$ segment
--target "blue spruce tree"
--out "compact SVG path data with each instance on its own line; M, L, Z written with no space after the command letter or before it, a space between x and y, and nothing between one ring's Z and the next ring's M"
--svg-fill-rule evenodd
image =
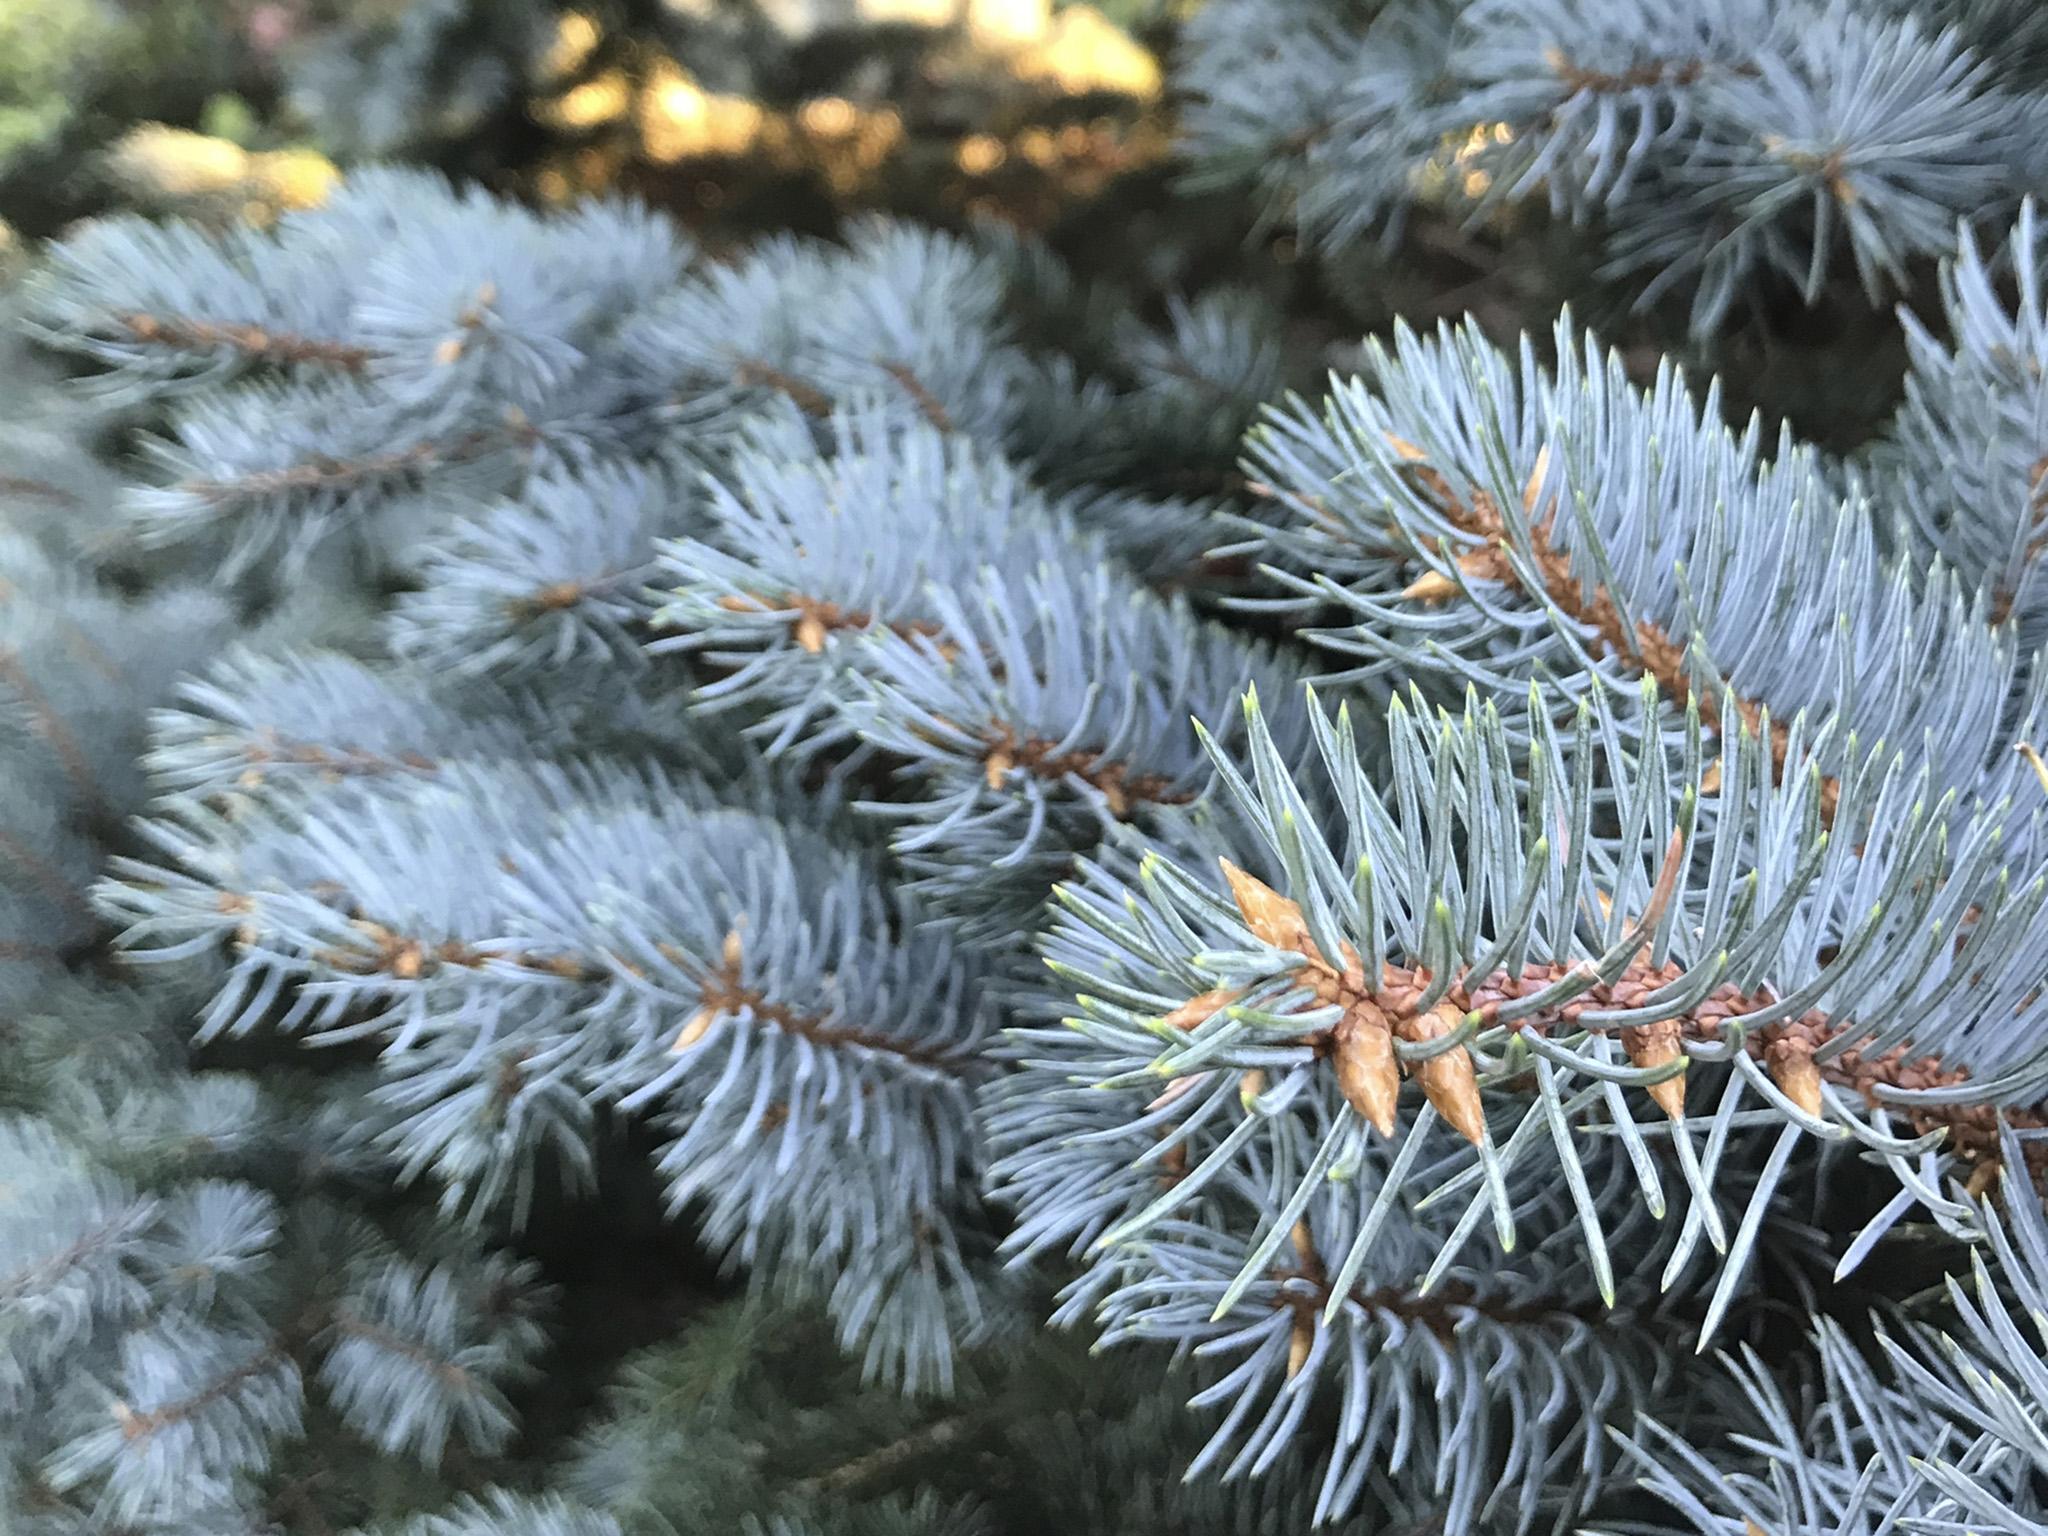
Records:
M8 1518L30 1531L963 1533L1000 1530L1800 1533L2048 1529L2048 1227L2038 1187L2048 1091L2048 690L2039 613L2039 260L2031 204L2037 55L2000 5L1214 6L1193 25L1191 136L1213 169L1242 166L1333 247L1447 196L1492 219L1533 200L1592 224L1648 293L1682 285L1703 332L1780 275L1810 298L1841 264L1875 298L1939 254L1945 323L1909 321L1906 397L1878 442L1841 457L1729 413L1667 362L1641 378L1567 314L1519 339L1397 327L1319 389L1298 391L1282 311L1237 288L1142 307L1014 233L878 222L708 258L663 217L621 200L543 214L417 172L375 167L260 233L111 218L44 253L24 330L67 358L118 459L31 418L9 453L4 647L0 1382ZM649 1327L602 1392L577 1375L576 1297L529 1255L559 1211L622 1210L642 1194L719 1274L720 1298Z

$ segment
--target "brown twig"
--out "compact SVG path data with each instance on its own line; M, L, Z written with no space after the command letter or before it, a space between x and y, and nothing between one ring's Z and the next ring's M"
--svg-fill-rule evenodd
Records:
M0 681L12 689L23 702L37 731L59 760L81 798L96 807L105 806L104 793L91 767L90 759L64 719L30 675L17 652L10 648L0 650Z
M1131 765L1086 748L1056 752L1057 743L1043 738L1020 738L1008 723L994 723L984 736L984 760L986 779L991 789L999 788L1008 772L1021 768L1039 778L1055 781L1074 776L1101 791L1113 816L1127 819L1135 803L1186 804L1196 798L1192 793L1177 789L1167 775L1133 770Z
M1711 692L1695 690L1686 662L1687 648L1661 626L1645 618L1630 626L1612 595L1596 583L1589 592L1569 560L1551 541L1552 519L1535 516L1546 490L1548 448L1541 454L1524 493L1526 555L1537 582L1532 595L1570 618L1615 657L1635 664L1679 707L1694 703L1705 726L1718 732L1722 729L1721 700ZM1456 559L1464 575L1527 591L1523 570L1511 556L1514 539L1496 503L1485 492L1475 492L1468 503L1461 500L1442 473L1424 462L1419 451L1397 440L1394 445L1406 461L1405 470L1434 497L1445 520L1477 543ZM1768 741L1775 781L1782 782L1791 745L1790 729L1781 719L1771 719L1766 732L1764 707L1755 700L1737 697L1733 704L1747 726ZM1456 592L1456 582L1432 571L1402 595L1424 601L1439 600ZM1820 808L1824 826L1832 824L1839 799L1840 782L1830 775L1820 782Z
M115 317L130 339L144 344L188 348L226 347L256 361L272 364L319 364L351 373L361 372L379 355L371 348L335 340L271 331L258 326L134 312Z

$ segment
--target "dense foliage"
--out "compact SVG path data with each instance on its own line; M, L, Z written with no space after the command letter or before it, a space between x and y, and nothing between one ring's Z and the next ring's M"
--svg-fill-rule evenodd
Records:
M1885 431L1843 455L1734 412L1719 385L1609 350L1568 310L1523 327L1389 325L1317 385L1315 278L1131 291L988 219L947 231L877 217L710 256L669 219L623 197L538 210L423 171L373 165L255 227L110 216L41 250L21 300L0 486L0 1509L24 1532L752 1533L1761 1531L1777 1536L2048 1529L2048 1218L2040 1205L2048 964L2048 588L2038 578L2047 333L2033 189L2036 49L2003 6L1652 4L1226 4L1198 15L1183 60L1196 158L1253 177L1330 268L1467 213L1508 247L1550 207L1649 287L1683 290L1698 350L1789 276L1801 302L1923 286L1934 301L1903 317L1904 396Z

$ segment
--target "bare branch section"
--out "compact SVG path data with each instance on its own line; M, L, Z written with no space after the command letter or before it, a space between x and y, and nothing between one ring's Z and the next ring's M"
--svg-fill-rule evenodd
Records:
M49 700L14 650L0 648L0 685L16 694L27 711L33 728L56 756L81 799L95 807L105 807L105 795L91 766L90 758L62 714Z
M1101 792L1112 814L1120 819L1129 817L1135 804L1186 804L1196 796L1175 788L1172 780L1165 775L1137 770L1127 763L1088 749L1059 750L1059 743L1041 737L1021 737L1010 724L998 722L988 726L984 739L984 763L987 783L992 790L1000 788L1009 773L1019 768L1050 782L1074 777Z
M923 620L884 621L871 611L845 607L838 603L800 593L786 593L773 598L751 593L727 595L717 601L720 608L734 613L789 612L793 637L803 650L814 655L822 652L828 634L845 631L865 632L880 624L904 639L927 638L941 641L945 631L935 622ZM955 648L942 642L940 652L949 657Z
M1679 88L1697 83L1709 73L1709 63L1697 57L1646 60L1622 72L1602 71L1579 65L1554 44L1543 49L1543 61L1560 83L1573 93L1620 95L1661 87ZM1736 66L1729 73L1755 74L1753 67Z
M271 331L254 325L218 322L182 317L133 312L116 317L129 339L145 344L192 350L227 348L257 362L276 365L320 365L351 373L361 373L380 355L371 348L331 339Z
M139 1411L119 1399L113 1402L109 1411L116 1421L124 1438L130 1441L143 1440L166 1429L189 1421L210 1407L230 1397L247 1382L267 1372L287 1358L289 1351L281 1341L259 1352L241 1365L224 1374L198 1393L153 1410Z
M1475 1315L1504 1327L1582 1327L1589 1323L1613 1326L1607 1314L1550 1298L1509 1301L1482 1299L1470 1285L1454 1280L1423 1294L1407 1286L1352 1287L1346 1298L1362 1308L1426 1331L1445 1344L1452 1343ZM1299 1373L1313 1347L1317 1322L1336 1295L1307 1218L1302 1218L1291 1229L1294 1264L1273 1271L1269 1278L1284 1285L1299 1280L1308 1284L1283 1291L1273 1306L1293 1313L1287 1376L1290 1380Z
M1721 699L1710 691L1696 691L1686 664L1687 645L1647 618L1630 626L1612 595L1596 583L1589 588L1551 539L1554 516L1536 516L1545 496L1549 453L1545 447L1523 492L1528 564L1537 580L1532 591L1523 565L1512 557L1513 537L1497 504L1483 492L1475 492L1469 502L1460 499L1443 473L1425 463L1420 449L1398 439L1389 439L1409 475L1431 495L1445 519L1478 544L1456 558L1463 575L1520 591L1568 616L1611 656L1634 666L1677 706L1694 705L1708 729L1723 730ZM1737 697L1735 710L1751 731L1768 741L1775 781L1782 782L1790 747L1790 728L1774 717L1765 728L1766 712L1760 701ZM1402 593L1408 599L1433 603L1456 595L1457 582L1432 570ZM1820 807L1824 825L1832 825L1839 798L1839 780L1829 776L1820 782Z
M479 947L458 939L431 941L370 917L355 915L348 920L359 941L313 951L309 958L343 975L381 975L410 983L442 970L499 970L571 982L595 983L620 976L644 977L645 971L624 955L609 951L586 953L564 950L506 950ZM738 930L725 940L720 962L700 979L700 1000L669 1049L678 1054L697 1044L720 1018L741 1017L825 1048L850 1048L949 1073L963 1073L968 1065L960 1052L904 1040L884 1031L841 1022L824 1013L807 1013L777 1002L743 980ZM261 899L248 893L223 890L215 903L223 914L253 913ZM325 885L310 892L334 900L343 912L356 910L338 886ZM667 958L694 968L695 958L672 944L655 946Z
M1304 961L1291 978L1313 994L1315 1007L1342 1009L1338 1022L1300 1040L1331 1065L1346 1100L1384 1135L1392 1135L1401 1069L1393 1041L1417 1043L1446 1035L1470 1014L1491 1027L1504 1006L1554 986L1572 974L1570 965L1542 964L1461 979L1428 1008L1421 1006L1435 979L1426 970L1387 965L1371 979L1349 944L1336 962L1325 957L1311 939L1300 906L1227 862L1225 866L1233 896L1250 929L1265 943L1298 952ZM1953 1087L1969 1080L1967 1073L1897 1049L1875 1058L1850 1047L1820 1062L1815 1054L1844 1031L1817 1011L1742 1034L1743 1049L1761 1060L1782 1092L1809 1115L1823 1114L1822 1083L1845 1090L1873 1108L1882 1103L1881 1089L1914 1092ZM1715 1044L1777 999L1724 984L1691 1008L1661 1021L1618 1031L1624 1049L1636 1066L1652 1070L1680 1063L1685 1043ZM1582 1027L1587 1013L1644 1008L1684 974L1676 964L1636 963L1610 983L1596 983L1566 1004L1510 1020L1508 1029L1547 1034ZM1453 1047L1405 1066L1438 1113L1476 1145L1482 1137L1483 1114L1473 1061L1464 1046ZM1990 1164L1999 1156L1999 1111L1986 1104L1914 1106L1904 1112L1919 1133L1943 1129L1949 1149L1975 1164ZM1190 1029L1238 1001L1239 992L1223 988L1196 996L1162 1021L1172 1028ZM1650 1086L1651 1097L1674 1120L1685 1114L1682 1072ZM2009 1123L2032 1126L2048 1123L2032 1112L2006 1113ZM1654 909L1643 924L1653 928L1659 917Z
M742 357L734 364L733 381L744 387L771 389L784 395L809 416L829 417L836 403L825 390L761 359ZM885 360L878 365L902 389L928 423L942 432L954 431L954 423L940 400L907 364Z
M427 439L400 450L351 460L317 456L280 469L257 471L230 479L195 479L181 482L178 488L206 505L218 507L270 496L298 493L346 493L373 481L421 476L446 466L473 461L497 450L530 447L540 439L539 429L521 420L500 431L476 431L448 440Z

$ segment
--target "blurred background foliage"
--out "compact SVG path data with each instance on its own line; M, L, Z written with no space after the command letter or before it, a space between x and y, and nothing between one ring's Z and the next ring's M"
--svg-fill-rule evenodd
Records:
M113 203L214 216L262 217L262 209L316 199L337 165L384 157L420 161L548 202L607 188L630 190L703 230L747 234L764 227L825 229L851 206L950 221L989 211L1040 228L1121 176L1158 166L1167 147L1160 54L1174 11L1154 0L1113 0L1109 9L1043 0L320 0L12 0L0 13L0 212L24 235L44 234Z
M672 214L716 253L772 229L830 236L850 214L878 210L953 228L993 219L1039 234L1082 274L1157 318L1171 297L1222 283L1257 289L1290 318L1302 361L1350 367L1357 338L1403 316L1416 323L1472 314L1497 338L1544 330L1564 300L1647 375L1661 352L1727 379L1730 412L1785 419L1824 446L1846 448L1869 437L1897 402L1903 353L1896 319L1862 299L1751 306L1702 354L1686 332L1682 303L1643 311L1599 281L1597 243L1526 202L1472 224L1463 145L1445 143L1429 201L1392 242L1313 262L1234 194L1191 192L1175 152L1174 38L1200 0L217 0L6 0L0 7L0 244L31 245L85 216L115 208L261 223L283 209L317 202L351 165L383 158L425 163L532 202L562 203L601 189L628 193ZM1931 310L1931 270L1907 303Z

